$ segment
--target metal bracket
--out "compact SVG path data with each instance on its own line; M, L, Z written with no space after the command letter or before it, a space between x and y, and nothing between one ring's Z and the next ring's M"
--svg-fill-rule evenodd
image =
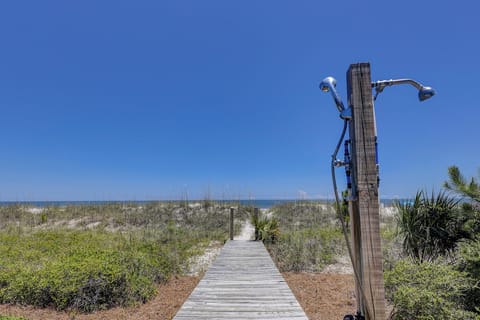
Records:
M349 108L343 110L340 114L340 118L346 120L351 120L352 118L352 111L350 107L347 107Z
M346 162L341 160L336 159L335 161L334 159L334 166L336 167L340 167L349 165L350 164Z

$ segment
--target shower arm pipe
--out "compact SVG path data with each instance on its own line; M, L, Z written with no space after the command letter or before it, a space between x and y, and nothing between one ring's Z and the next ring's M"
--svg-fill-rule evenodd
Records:
M378 81L372 83L372 88L375 88L377 92L382 92L385 87L400 84L410 84L419 90L421 90L426 87L414 80L410 79L392 79L388 80L384 80Z
M337 108L341 114L342 113L345 111L345 108L342 101L340 97L334 87L332 90L330 90L331 93L337 107Z

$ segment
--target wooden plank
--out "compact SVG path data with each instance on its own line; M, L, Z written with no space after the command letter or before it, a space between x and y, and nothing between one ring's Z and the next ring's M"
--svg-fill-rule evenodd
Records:
M378 171L376 160L376 137L375 118L372 94L370 68L368 63L352 64L347 72L348 94L348 102L352 112L352 118L350 128L350 136L352 143L353 176L356 188L356 199L350 207L351 211L352 236L355 264L357 268L359 277L356 281L359 308L368 320L385 320L385 301L382 256L380 236L378 185L377 179Z
M308 319L292 292L274 264L262 242L254 241L235 240L227 242L221 252L175 317L174 320L196 319L223 320L248 319L246 320L272 319L281 320L285 319L304 320Z

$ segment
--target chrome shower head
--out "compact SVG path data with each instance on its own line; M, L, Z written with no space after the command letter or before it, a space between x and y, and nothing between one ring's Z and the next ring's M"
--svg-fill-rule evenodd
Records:
M342 101L336 90L336 82L335 78L331 77L326 77L320 84L320 89L324 92L328 92L330 91L337 107L337 108L341 114L345 109Z
M320 88L323 92L327 92L335 88L336 88L336 79L332 77L326 77L320 84Z
M419 91L418 96L420 101L423 101L428 99L435 95L435 90L432 88L427 86L423 86Z
M409 84L413 86L419 90L418 96L420 101L423 101L428 99L435 95L435 91L432 87L424 86L418 82L414 80L410 79L397 79L395 80L387 80L377 81L372 83L372 88L375 88L376 92L376 96L383 91L384 87L400 84Z

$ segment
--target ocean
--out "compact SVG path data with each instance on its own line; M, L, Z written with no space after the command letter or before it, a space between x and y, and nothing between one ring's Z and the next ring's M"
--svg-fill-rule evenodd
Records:
M40 208L52 206L58 206L60 207L74 205L100 205L114 203L137 204L139 205L154 202L158 202L153 200L145 201L123 200L119 200L117 201L4 201L0 202L0 206L17 205L26 205ZM262 200L255 200L211 200L217 202L230 203L234 204L239 203L246 206L248 205L260 208L261 209L267 209L272 207L278 204L294 202L300 202L303 200L280 200L276 199ZM184 200L157 200L160 202L184 202ZM203 200L189 200L190 203L205 201ZM314 200L313 201L324 202L327 200Z
M0 202L0 206L16 205L16 204L42 208L42 207L55 206L60 206L58 207L73 205L99 205L113 203L145 204L157 201L139 201L121 200L119 201L16 201L6 201ZM244 200L212 200L216 202L233 203L239 203L242 205L248 205L263 209L268 209L276 205L285 203L302 202L304 201L309 202L333 202L332 199L302 200L292 200L278 199L248 200L242 199ZM386 206L391 206L395 200L393 199L381 199L381 202ZM182 200L160 200L157 202L185 202ZM189 200L189 202L198 202L204 200Z

